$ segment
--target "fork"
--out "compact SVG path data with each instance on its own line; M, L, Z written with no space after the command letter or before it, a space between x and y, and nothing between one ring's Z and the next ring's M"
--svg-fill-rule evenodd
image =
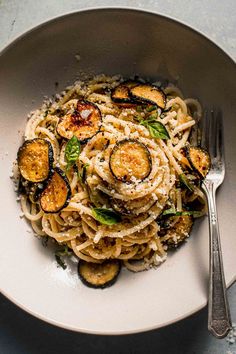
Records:
M209 251L210 251L209 278L208 311L208 329L216 338L222 338L226 336L230 330L232 326L226 290L221 247L220 240L220 236L215 197L217 188L222 184L225 174L224 152L223 129L223 123L221 114L216 115L212 110L210 115L207 111L205 117L202 121L201 132L201 140L200 145L209 152L211 159L211 168L204 181L203 180L202 188L205 193L208 202L210 244Z

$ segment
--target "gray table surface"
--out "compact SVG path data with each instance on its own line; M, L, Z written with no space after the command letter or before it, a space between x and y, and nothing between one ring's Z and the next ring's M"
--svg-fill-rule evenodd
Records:
M63 353L80 353L85 354L96 353L100 354L113 353L138 353L146 354L153 353L160 354L164 353L169 354L236 354L236 343L229 343L228 339L218 340L210 335L207 330L207 313L206 308L186 319L173 325L154 331L133 335L115 337L80 334L54 327L35 318L26 313L0 295L0 354L17 353L22 354ZM84 0L43 0L39 1L31 0L0 0L0 50L14 38L28 29L48 19L68 12L91 7L126 6L140 8L157 12L173 17L190 25L202 32L219 44L232 58L236 59L236 0L204 0L200 1L194 0L132 0L128 1L92 0L88 1ZM236 322L236 284L233 284L228 292L233 321Z

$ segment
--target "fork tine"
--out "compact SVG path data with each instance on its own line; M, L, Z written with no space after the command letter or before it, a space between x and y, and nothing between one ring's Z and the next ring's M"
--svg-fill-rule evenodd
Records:
M211 113L211 118L209 124L209 145L208 150L212 158L215 158L217 155L217 123L216 116L212 110Z
M197 146L199 142L199 123L197 120L195 124L192 128L189 141L191 145Z
M205 111L201 118L197 121L196 126L196 146L201 146L202 142L202 134L203 128L202 130L203 122L205 121L204 117L205 115Z
M206 147L205 134L206 123L207 115L207 111L204 111L204 116L203 114L202 118L199 123L198 138L198 142L200 146L204 148Z
M224 136L223 125L223 121L221 112L219 112L217 116L217 139L216 148L216 152L218 160L223 163L224 161Z
M208 150L209 146L209 123L210 123L209 119L209 115L207 111L204 112L204 116L203 118L200 122L199 133L200 139L200 143L201 147L202 147Z
M224 163L224 148L223 125L223 121L221 111L216 115L212 109L209 114L206 110L204 113L204 117L200 122L198 128L198 144L209 152L213 165L217 162Z
M199 136L199 132L201 132L200 128L200 124L202 120L200 118L198 113L197 112L193 112L192 116L195 121L195 123L193 127L191 128L191 132L189 137L189 141L190 145L197 146L201 145L200 144L201 138Z

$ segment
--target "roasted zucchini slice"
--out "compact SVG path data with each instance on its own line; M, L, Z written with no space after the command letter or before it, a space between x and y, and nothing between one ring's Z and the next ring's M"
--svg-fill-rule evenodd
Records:
M53 163L53 150L50 142L47 140L39 138L36 138L31 140L26 140L20 148L19 147L17 158L19 169L22 177L26 180L32 182L41 182L46 180L49 176Z
M207 151L199 147L192 146L188 146L187 148L186 146L186 155L192 167L198 174L201 178L205 178L210 169L211 165L211 162L209 154Z
M130 96L130 89L138 85L139 84L135 81L125 81L113 89L111 93L111 98L115 103L130 104L130 103L133 104L134 103L131 97Z
M140 102L147 103L154 105L157 105L159 108L164 109L166 104L166 97L163 91L155 86L150 84L138 84L140 85L134 87L130 89L130 94L133 99Z
M150 174L152 166L152 161L150 153L147 147L139 141L135 140L127 139L118 142L113 149L110 156L110 169L115 178L120 181L125 182L132 182L141 181L145 179Z
M42 192L40 196L40 204L43 211L47 213L56 213L67 206L71 195L71 189L68 180L63 171L56 167L53 173L46 186Z
M168 246L174 247L178 247L189 235L192 228L193 222L193 217L190 215L185 215L183 216L179 216L177 222L172 224L174 225L169 228L167 228L167 232L165 236L163 237L167 240L165 241ZM173 218L176 218L174 217L170 217L173 222Z
M59 122L57 126L57 130L58 134L64 138L70 139L74 136L76 136L80 142L85 142L92 137L100 130L102 117L99 108L95 104L85 100L78 100L76 107L72 113L67 113Z
M119 274L121 268L121 264L119 260L107 260L100 264L96 263L92 263L80 260L78 264L78 273L80 278L83 283L89 287L94 288L105 288L110 286L114 284Z

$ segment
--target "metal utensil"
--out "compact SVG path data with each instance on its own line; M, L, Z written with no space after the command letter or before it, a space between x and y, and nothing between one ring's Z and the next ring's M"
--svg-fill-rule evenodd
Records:
M203 183L202 187L206 195L208 204L209 220L210 247L210 262L209 273L210 271L209 286L208 313L208 328L211 333L218 338L224 338L230 330L232 325L226 291L225 279L224 275L220 237L215 197L217 188L222 184L225 175L224 152L223 129L223 125L222 116L211 111L210 114L206 112L205 119L202 120L201 135L201 146L207 149L211 157L211 168Z

